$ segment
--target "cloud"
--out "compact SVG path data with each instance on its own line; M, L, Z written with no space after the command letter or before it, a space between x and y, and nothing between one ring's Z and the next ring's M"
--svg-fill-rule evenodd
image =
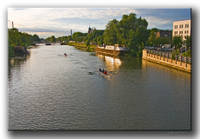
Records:
M170 29L172 23L174 19L184 19L186 14L189 15L187 10L181 9L183 10L175 9L144 9L122 8L8 8L8 27L11 27L11 21L14 21L14 26L25 31L38 32L44 32L46 31L48 35L50 31L51 32L61 32L65 34L71 30L76 31L87 32L89 25L98 29L105 29L106 25L110 20L115 19L120 20L123 14L136 13L137 16L141 16L146 19L149 23L148 29L153 27ZM182 13L187 13L183 15Z
M24 31L28 31L35 32L41 28L40 32L46 31L49 32L53 31L57 32L61 31L65 32L71 29L73 30L77 30L83 32L87 32L88 28L89 25L98 29L104 29L109 20L120 17L124 14L128 14L131 12L137 12L132 8L8 8L8 17L9 21L15 21L14 22L15 27L16 27ZM11 22L7 25L11 28Z
M165 19L152 16L148 16L146 17L142 17L145 18L147 20L148 24L148 28L157 28L170 29L171 24L172 26L173 21L169 19Z

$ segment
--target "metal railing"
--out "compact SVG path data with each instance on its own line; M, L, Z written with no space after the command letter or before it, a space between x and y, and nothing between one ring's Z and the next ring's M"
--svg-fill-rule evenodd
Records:
M189 57L186 57L178 55L175 55L173 58L172 52L168 51L164 51L152 50L148 50L147 48L147 54L152 54L166 58L172 59L183 62L187 63L191 63L192 61L193 60Z

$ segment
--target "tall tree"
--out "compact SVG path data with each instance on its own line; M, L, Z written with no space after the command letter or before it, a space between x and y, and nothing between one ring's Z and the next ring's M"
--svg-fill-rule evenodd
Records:
M173 37L172 43L174 47L175 45L175 49L178 49L182 47L183 41L182 42L182 37L178 36L174 36L176 37Z
M117 35L118 31L116 30L118 30L118 26L117 26L119 22L115 19L113 19L113 20L109 22L106 26L106 30L104 32L103 36L104 40L103 38L105 44L110 44L108 45L115 44L117 43Z
M187 36L185 41L184 41L187 48L187 49L191 48L191 37L189 36Z

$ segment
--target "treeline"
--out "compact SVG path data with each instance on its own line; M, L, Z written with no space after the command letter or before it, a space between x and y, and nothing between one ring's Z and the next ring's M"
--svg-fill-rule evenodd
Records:
M171 44L172 40L172 32L169 30L160 30L156 28L152 28L154 29L149 30L148 40L147 41L147 45L150 46L159 47L165 44ZM169 32L171 33L167 35L169 36L158 36L159 31L160 32L163 31Z
M106 26L106 30L97 30L94 28L89 28L89 29L88 33L75 32L72 36L69 36L56 38L52 36L46 39L47 40L53 42L65 42L66 44L70 41L73 41L86 44L86 46L90 47L90 45L100 45L98 46L107 45L113 45L117 44L120 46L124 47L129 48L129 53L134 56L141 56L142 54L142 49L146 46L150 46L155 45L157 46L163 44L170 43L169 38L160 37L159 39L156 38L155 33L159 31L158 29L154 29L150 30L147 29L148 23L146 20L141 18L141 17L137 18L135 13L131 13L128 15L123 15L121 20L117 21L119 20L114 19L109 22Z
M27 33L25 33L19 32L19 30L15 28L11 28L13 29L8 29L8 47L9 57L17 56L21 56L26 54L27 52L27 47L36 43L40 42L40 37L39 39L38 35L31 35Z
M187 46L188 51L190 51L191 45L191 38L187 37L185 41L180 37L173 37L172 39L172 32L169 30L160 30L155 28L151 29L147 29L148 23L145 19L139 18L133 13L128 14L130 15L123 15L121 20L117 21L119 20L114 19L109 22L106 26L106 30L98 30L94 28L89 28L88 33L76 32L71 36L66 36L55 38L55 36L48 37L45 41L52 42L58 42L66 44L71 44L68 42L72 42L75 44L82 44L82 46L87 46L89 50L91 46L97 45L101 46L118 44L120 46L128 48L129 50L130 55L137 56L141 57L142 53L142 49L146 46L151 46L159 48L166 44L170 45L170 46L175 48L175 53L180 53L179 49L183 46ZM166 32L169 34L167 35L158 35L162 32ZM190 54L190 52L187 52L187 54Z
M94 28L89 28L90 30L86 33L76 32L71 36L64 37L60 37L56 38L53 36L47 38L46 41L53 42L64 42L68 43L69 41L73 41L86 44L86 46L95 45L113 45L118 44L122 46L126 47L130 49L130 53L135 56L140 56L145 45L147 43L149 32L147 29L148 23L145 19L135 17L137 15L132 13L128 15L123 15L122 19L119 21L115 19L111 20L106 26L106 30L97 30Z

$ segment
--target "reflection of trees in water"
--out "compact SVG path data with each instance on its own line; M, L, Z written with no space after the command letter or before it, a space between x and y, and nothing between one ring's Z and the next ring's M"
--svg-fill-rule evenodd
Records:
M130 56L124 56L120 59L123 61L123 64L121 68L124 69L141 69L141 65L142 67L141 62L141 58L138 58Z
M9 67L19 66L20 65L26 62L26 60L30 57L26 56L28 57L20 57L14 58L10 58L8 62L9 62Z
M25 56L27 57L19 57L9 58L8 61L8 79L10 80L12 76L12 72L11 71L12 67L15 67L16 66L20 68L20 65L25 63L26 61L30 56Z

